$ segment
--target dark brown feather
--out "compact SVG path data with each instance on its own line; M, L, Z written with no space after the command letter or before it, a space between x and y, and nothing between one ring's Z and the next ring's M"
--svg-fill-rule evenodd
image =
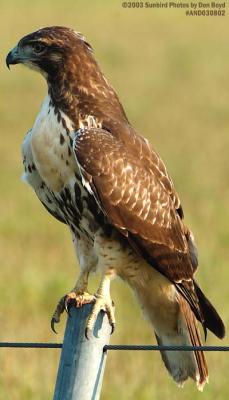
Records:
M213 305L211 303L206 297L200 288L197 282L194 279L194 283L195 291L197 295L204 320L205 326L213 333L218 337L221 339L224 338L225 334L225 327L223 322Z

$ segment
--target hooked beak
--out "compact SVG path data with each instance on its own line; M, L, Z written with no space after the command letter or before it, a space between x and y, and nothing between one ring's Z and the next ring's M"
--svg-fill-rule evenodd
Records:
M8 68L9 69L10 69L10 65L17 64L21 62L21 60L18 53L18 46L17 46L11 50L8 54L6 58L6 64Z

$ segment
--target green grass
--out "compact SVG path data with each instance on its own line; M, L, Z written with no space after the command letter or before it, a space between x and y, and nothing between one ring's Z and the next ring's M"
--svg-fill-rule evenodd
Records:
M229 326L228 292L229 232L228 184L229 174L228 152L229 146L228 124L229 80L228 76L229 60L228 38L229 30L228 18L189 18L184 16L182 10L123 10L120 1L79 0L55 1L1 0L0 80L1 90L0 122L1 126L0 157L1 163L0 189L1 266L0 293L0 341L62 341L65 319L61 323L57 337L50 331L49 320L57 300L73 285L78 272L69 234L63 225L58 223L47 214L29 187L19 181L22 170L20 147L24 134L32 125L47 88L41 77L19 66L8 72L4 64L5 55L24 34L46 25L66 25L84 33L95 49L96 56L106 74L119 94L130 120L142 134L148 137L164 159L182 200L187 222L195 233L200 255L200 267L197 279L222 315L227 327ZM109 352L102 394L102 400L129 399L133 400L168 399L225 400L229 398L228 373L229 361L227 353L207 354L210 373L210 383L201 395L190 381L181 391L170 379L157 353ZM60 350L22 350L0 349L0 400L51 399L54 385ZM112 338L112 343L152 343L154 339L151 328L144 319L128 288L121 281L112 284L112 294L116 304L117 329ZM208 344L220 344L217 339L209 335ZM227 337L222 344L229 344ZM96 281L92 279L92 289Z

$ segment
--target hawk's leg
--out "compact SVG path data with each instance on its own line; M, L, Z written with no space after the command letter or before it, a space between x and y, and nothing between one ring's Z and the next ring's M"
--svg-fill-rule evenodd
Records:
M114 331L115 327L114 304L112 300L111 301L110 290L110 284L111 276L109 272L103 276L99 287L95 295L95 303L92 309L92 311L88 319L86 327L85 332L86 337L89 338L89 337L92 332L98 315L100 311L102 311L106 312L111 326L111 335Z
M94 295L92 295L87 292L88 278L88 271L81 271L79 278L74 288L69 293L62 297L58 303L54 313L51 320L51 326L52 330L56 333L55 328L55 324L59 322L60 321L60 317L64 310L68 311L69 306L74 306L78 308L83 306L85 304L94 303L96 299Z

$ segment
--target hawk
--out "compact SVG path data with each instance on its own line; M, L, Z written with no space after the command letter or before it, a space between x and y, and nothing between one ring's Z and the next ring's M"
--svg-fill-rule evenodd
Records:
M47 81L48 92L33 126L26 136L22 146L24 169L24 178L32 187L45 208L56 218L69 227L80 265L80 275L73 289L59 301L53 316L51 326L60 321L60 314L72 304L79 307L87 303L93 303L92 312L87 322L86 331L87 338L92 330L97 316L101 309L107 312L112 332L115 326L114 308L110 295L110 281L118 276L128 283L135 293L140 305L153 327L159 345L202 345L196 321L202 324L205 334L208 329L221 339L225 334L224 325L216 310L205 296L194 277L198 263L197 251L192 233L185 224L182 206L171 179L162 160L146 139L137 133L129 121L116 93L103 74L93 54L93 50L82 35L69 28L55 26L40 29L22 38L14 49L10 51L6 59L7 66L20 63L41 73ZM190 377L196 382L198 388L202 389L208 378L207 364L203 352L170 352L162 351L162 358L167 369L180 386ZM87 292L88 278L91 271L98 271L101 276L101 282L95 296Z

